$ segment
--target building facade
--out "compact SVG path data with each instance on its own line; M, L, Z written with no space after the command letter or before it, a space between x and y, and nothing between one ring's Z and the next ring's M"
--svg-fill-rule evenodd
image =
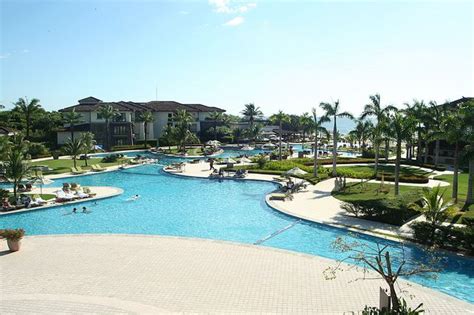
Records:
M113 107L117 112L116 116L109 122L109 140L110 146L125 145L132 145L145 138L144 122L140 122L140 115L144 112L151 112L155 121L147 125L147 137L149 140L158 139L163 133L164 128L168 125L174 125L173 117L178 109L185 110L194 117L194 121L190 127L191 131L198 133L202 130L210 113L215 112L226 112L223 109L199 104L184 104L172 101L161 101L139 102L122 101L116 102L105 102L94 97L88 97L78 101L78 104L60 110L60 112L68 112L74 110L81 115L81 123L74 126L74 137L79 136L84 132L90 132L94 133L97 144L103 146L106 142L106 122L99 112L102 106L109 105ZM71 131L70 126L66 124L63 130L58 131L57 136L57 141L59 145L64 144L71 135Z

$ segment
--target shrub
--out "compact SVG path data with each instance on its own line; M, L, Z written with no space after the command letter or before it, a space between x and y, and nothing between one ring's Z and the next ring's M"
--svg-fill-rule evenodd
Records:
M112 155L108 155L102 158L101 162L104 163L112 163L117 161L119 157L117 154L110 154Z
M399 182L412 183L427 183L429 182L429 178L425 176L419 175L400 175L399 178ZM396 180L395 179L394 175L385 175L384 173L384 180L387 181L393 182ZM383 176L379 173L376 178L377 180L381 180Z
M415 240L423 244L433 245L447 249L461 251L466 251L470 253L474 253L474 226L463 227L447 226L442 225L438 226L434 226L426 222L414 222L411 226Z
M1 199L5 198L9 196L9 191L4 189L0 189L0 197Z
M364 213L364 209L359 205L352 203L343 203L341 206L342 209L352 214L356 217L358 217L362 214Z
M121 145L113 146L111 149L111 151L115 151L132 150L142 150L144 149L144 145L142 144L138 144L136 145ZM151 148L150 143L147 146L147 148Z
M30 142L28 146L28 152L27 152L33 159L36 158L51 156L49 151L44 144L36 142Z
M260 169L263 169L264 168L266 163L267 163L267 160L265 156L261 155L260 155L256 157L254 161L255 161Z
M375 154L374 150L370 150L372 149L368 150L363 150L362 153L362 158L370 158L374 159L375 158ZM385 154L383 149L381 150L379 150L379 158L385 158Z
M470 211L472 212L466 213L462 216L461 223L470 226L474 226L474 212Z
M342 167L337 169L337 174L338 176L354 178L363 179L370 179L374 177L374 172L372 171L362 171L349 167Z
M18 241L22 239L25 234L24 230L22 229L4 229L6 230L1 230L1 236L6 239L9 240L14 241Z

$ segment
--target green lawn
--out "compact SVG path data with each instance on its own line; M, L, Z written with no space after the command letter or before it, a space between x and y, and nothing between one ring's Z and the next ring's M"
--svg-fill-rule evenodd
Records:
M355 173L364 174L373 174L374 168L373 166L340 166L336 168L338 171L343 170L347 170ZM412 175L421 176L428 176L433 172L429 172L415 168L401 166L400 170L400 174L404 176L414 176ZM394 175L395 171L395 166L389 165L378 165L378 172L382 172L389 175Z
M67 173L71 172L71 167L73 167L73 159L59 159L57 160L49 160L32 162L31 165L43 165L53 169L52 171L43 172L45 174L54 174ZM85 165L85 160L77 160L75 165L81 166L84 170L90 169L90 165L95 164L99 164L103 167L118 165L121 163L119 162L127 159L120 159L116 162L106 163L101 162L103 158L91 158L87 161L89 166L87 168Z
M457 206L461 209L464 205L465 201L467 197L468 175L467 173L460 173L458 179L458 202ZM474 203L465 211L460 211L453 217L453 222L460 223L462 222L462 217L470 217L474 218ZM453 175L441 175L434 178L436 179L446 181L450 183L450 186L444 188L446 192L445 191L445 196L450 198L452 193L452 189Z
M382 193L378 192L379 187L380 189L380 184L374 183L348 183L345 191L334 192L333 195L337 199L348 202L353 201L364 201L368 200L389 199L397 199L394 195L394 185L388 184L383 185L385 190L386 188L387 193ZM408 194L410 199L409 202L413 202L420 198L416 197L422 192L422 188L413 186L399 185L400 191L400 195L406 197Z

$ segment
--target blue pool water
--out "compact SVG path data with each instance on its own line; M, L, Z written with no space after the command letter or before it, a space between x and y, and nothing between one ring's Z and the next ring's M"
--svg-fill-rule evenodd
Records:
M29 235L84 233L123 233L168 235L217 239L252 244L289 225L295 223L293 227L260 244L334 259L345 257L332 249L331 244L339 235L354 238L347 231L318 224L301 221L273 210L265 204L264 195L275 189L276 185L268 182L225 180L221 182L214 180L176 177L165 173L156 165L146 165L127 170L77 177L73 180L84 186L97 186L110 185L124 189L123 195L95 202L89 201L79 204L91 210L90 214L70 214L72 206L68 205L25 213L12 214L0 216L0 228L24 228ZM417 276L409 279L470 302L474 304L474 260L449 254L443 253L443 269L437 281ZM417 246L407 246L406 253L409 259L424 260L428 256ZM376 241L394 244L380 239L360 234L358 240L366 244L375 244ZM62 182L72 182L71 177L54 181L50 186L62 186ZM142 197L135 201L127 201L126 198L138 193ZM163 158L162 163L170 162Z

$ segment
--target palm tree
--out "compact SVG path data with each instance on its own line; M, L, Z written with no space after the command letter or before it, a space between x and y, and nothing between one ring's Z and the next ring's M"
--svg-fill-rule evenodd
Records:
M40 100L35 98L34 98L29 102L27 98L23 98L19 98L19 99L15 104L14 102L15 108L19 113L23 115L26 123L26 139L29 140L30 138L30 132L32 120L33 116L41 110Z
M9 181L13 183L13 189L14 199L16 203L17 198L17 194L18 184L25 178L30 174L31 168L26 156L28 141L25 141L22 135L16 135L8 145L8 149L6 155L6 159L4 162L5 176Z
M154 121L154 117L152 113L149 111L145 111L140 114L139 120L144 123L144 142L145 148L147 148L148 134L148 124L153 122Z
M424 102L425 101L419 101L415 99L414 101L413 99L413 103L411 106L409 103L405 103L407 113L413 116L413 118L417 120L417 150L416 159L421 163L422 137L423 127L423 123L426 117L426 106Z
M186 153L186 144L192 142L199 142L199 141L196 135L190 131L189 127L194 120L193 116L185 110L178 109L174 118L175 124L175 130L176 140L178 141L181 152Z
M344 117L354 119L353 115L348 112L340 112L340 103L338 99L337 101L332 104L328 103L323 103L325 102L320 103L320 107L325 111L325 117L332 119L333 123L333 166L332 175L334 178L337 174L336 166L337 166L336 162L337 158L337 117Z
M440 143L440 139L442 139L443 135L441 127L444 117L446 113L446 104L439 105L434 101L430 101L429 104L430 106L427 111L428 113L426 120L430 122L430 130L431 138L435 140L435 152L434 163L437 167L439 163ZM426 156L428 150L427 146L425 156ZM424 159L427 160L427 158Z
M106 149L109 150L110 148L110 133L109 135L110 129L110 121L116 116L118 111L112 106L109 104L105 104L107 105L100 106L98 112L99 115L104 119L105 119L106 128L105 132L106 138Z
M263 125L259 123L255 124L254 124L252 128L247 129L244 133L251 139L258 139L261 134L263 129Z
M217 140L217 128L218 126L222 121L224 117L223 113L214 111L215 112L211 112L207 118L208 119L214 122L213 123L214 140Z
M304 113L300 118L300 124L303 136L302 143L303 141L303 146L304 144L306 135L311 129L313 122L313 121L309 113Z
M365 119L367 117L372 116L376 118L376 125L374 126L373 133L375 157L374 171L376 175L377 174L379 154L381 138L382 127L386 119L387 114L391 111L397 109L391 105L384 107L381 104L381 98L379 94L376 94L369 97L371 101L370 103L365 105L364 109L361 116L361 119Z
M311 128L315 135L314 136L314 147L313 168L313 173L314 177L318 177L318 136L321 132L327 134L325 135L329 135L329 133L326 128L321 125L331 120L328 117L324 116L318 118L317 115L316 108L313 108L312 111L313 118L312 120L312 124Z
M290 120L289 116L280 110L277 114L272 115L269 119L272 124L277 124L279 127L279 159L281 162L282 158L282 135L283 123L285 122L289 122Z
M74 107L71 111L63 113L62 115L63 119L66 124L69 124L71 135L71 139L74 140L74 129L75 125L80 123L82 120L82 116L81 114L76 112Z
M70 155L73 161L73 166L76 167L76 161L78 156L83 152L83 148L84 146L82 140L83 139L77 139L77 138L73 140L69 138L67 142L64 145L64 152L68 155Z
M176 135L175 128L169 124L164 127L162 138L167 142L169 149L170 154L171 152L171 146L176 144Z
M88 166L88 155L93 149L96 143L95 139L94 138L94 134L91 132L86 132L81 134L81 139L83 146L84 147L82 147L85 158L85 166Z
M395 191L394 189L395 196L399 196L399 177L400 173L401 153L401 147L402 141L410 137L413 132L414 127L415 123L411 116L403 116L400 112L396 112L390 116L390 132L392 136L396 141L396 152L395 175Z
M440 185L432 189L424 188L423 195L421 201L421 205L417 203L412 204L412 208L424 214L427 221L431 224L432 230L430 240L434 240L436 229L436 227L446 221L456 210L453 202L443 198L445 191L440 192Z
M263 116L263 114L259 107L256 106L252 103L248 103L250 104L245 104L245 108L241 113L243 114L244 118L248 120L249 122L249 129L253 129L254 124L255 120ZM255 138L254 141L255 143Z
M467 158L469 167L469 169L467 195L466 201L463 209L467 209L471 204L474 204L474 102L471 101L463 105L461 109L461 118L465 127L465 134L464 139L467 144L465 147L465 157Z

